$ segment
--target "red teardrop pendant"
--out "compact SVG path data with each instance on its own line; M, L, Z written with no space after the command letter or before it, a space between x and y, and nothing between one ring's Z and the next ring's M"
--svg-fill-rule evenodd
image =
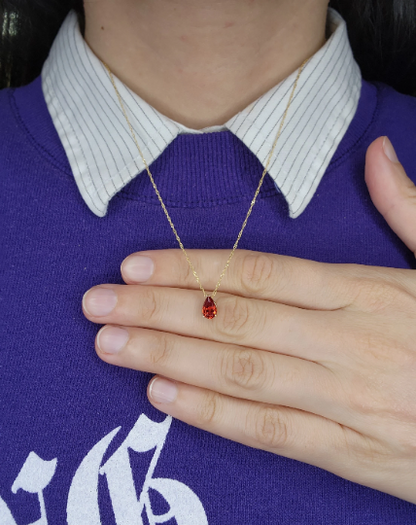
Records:
M217 308L216 304L213 299L209 296L207 296L203 305L202 312L203 316L208 319L213 319L217 314Z

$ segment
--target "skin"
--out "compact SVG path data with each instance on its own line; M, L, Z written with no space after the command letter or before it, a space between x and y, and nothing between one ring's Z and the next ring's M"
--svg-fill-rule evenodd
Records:
M188 0L84 0L86 24L84 38L96 55L109 66L113 73L131 89L166 116L193 129L223 124L297 69L325 43L325 26L328 0L228 0L224 1Z
M237 249L217 296L218 316L211 322L201 316L202 295L180 249L148 251L130 255L120 266L126 286L106 283L87 291L83 299L83 314L92 322L104 325L94 341L98 357L112 365L155 373L148 389L149 401L161 411L187 423L232 440L319 467L344 478L416 504L416 289L416 271L349 264L331 264ZM385 155L384 137L379 137L367 148L365 179L372 201L392 229L416 256L416 188L397 159L392 161ZM249 76L242 74L243 64L251 73L256 67L254 54L245 64L230 60L239 81L234 83L230 72L208 68L218 81L223 76L225 82L212 99L202 87L210 84L209 75L201 67L193 82L184 84L190 105L181 104L188 99L179 91L181 76L159 85L167 89L154 95L168 110L172 102L173 119L200 119L197 126L217 124L240 109L233 89L241 83L241 105ZM213 289L229 255L229 250L186 250L207 290ZM214 14L210 6L171 1L170 25L182 28L203 12ZM149 87L157 75L167 77L186 59L186 45L165 35L163 42L178 61L152 73L145 81ZM300 2L274 2L244 3L244 9L270 9L270 17L284 7L296 9ZM152 259L154 273L144 280L131 271L138 255ZM212 66L221 43L216 42L211 59L188 47L191 66L184 68L188 76L197 65L196 52ZM103 303L103 293L114 292L113 310L102 316L92 310ZM108 345L114 341L114 329L125 335L124 345L116 352ZM222 21L228 20L224 11L238 4L230 1L216 6ZM288 70L281 69L283 75L291 73L304 58L301 52ZM130 70L128 57L116 73L124 82L123 72ZM146 2L130 2L128 7L138 4L146 13L155 14ZM134 41L129 50L142 58L140 42ZM216 109L215 123L203 120ZM239 24L236 16L234 38L238 38ZM128 22L114 23L114 32ZM318 3L301 2L305 9ZM148 3L161 8L163 0ZM179 300L184 307L179 311L174 306ZM176 11L187 19L173 18ZM200 108L200 118L191 111ZM313 25L314 16L304 20ZM238 44L230 48L238 54ZM116 47L109 56L121 51ZM277 25L277 34L285 30Z

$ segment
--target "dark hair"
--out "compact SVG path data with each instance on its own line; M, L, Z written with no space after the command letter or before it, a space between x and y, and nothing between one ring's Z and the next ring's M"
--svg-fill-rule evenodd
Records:
M350 42L364 79L385 82L400 92L416 96L416 0L331 0L329 5L335 8L346 20ZM2 26L0 41L0 88L22 86L29 83L40 74L42 66L48 54L53 41L63 21L70 9L75 9L78 15L82 34L84 34L85 22L83 0L0 0L0 11Z

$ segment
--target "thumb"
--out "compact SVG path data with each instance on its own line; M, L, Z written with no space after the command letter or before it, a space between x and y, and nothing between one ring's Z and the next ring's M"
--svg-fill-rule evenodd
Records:
M365 180L373 203L386 220L390 227L416 256L416 186L408 177L403 167L398 160L394 149L388 137L379 137L369 147L366 154Z

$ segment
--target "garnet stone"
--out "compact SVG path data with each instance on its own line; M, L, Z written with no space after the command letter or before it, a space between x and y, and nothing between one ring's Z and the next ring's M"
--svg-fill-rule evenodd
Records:
M216 304L213 299L209 296L207 296L203 305L202 312L204 317L208 319L213 319L217 314L217 308Z

